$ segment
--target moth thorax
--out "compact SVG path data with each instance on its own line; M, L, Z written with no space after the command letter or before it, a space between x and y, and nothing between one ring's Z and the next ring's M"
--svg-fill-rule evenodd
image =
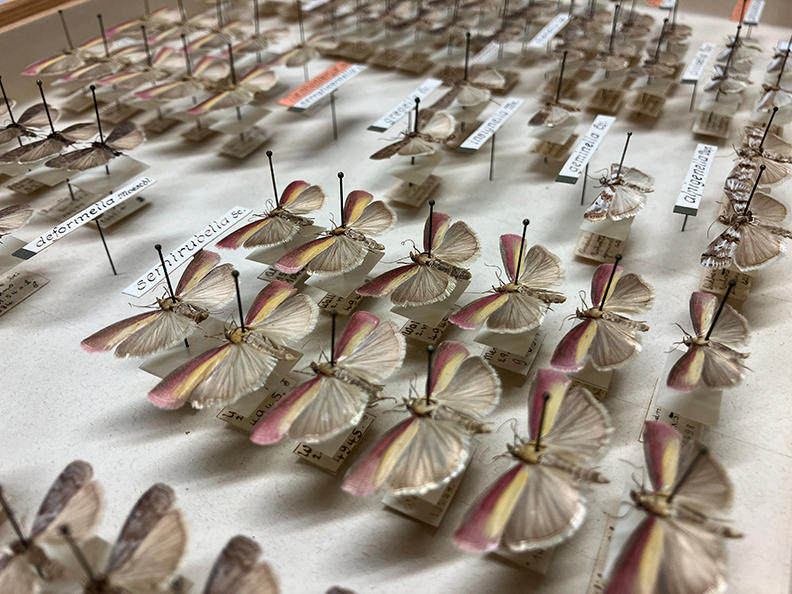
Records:
M226 330L225 335L226 339L231 342L237 344L245 341L246 336L250 334L250 331L241 327L237 327L230 330Z
M671 512L671 507L668 501L669 493L664 491L656 491L647 493L643 491L631 491L630 495L637 506L656 516L663 517L667 517Z
M118 594L118 590L111 585L106 576L102 576L97 578L87 585L84 594Z
M431 402L427 402L427 398L416 398L409 403L408 407L415 415L424 417L429 416L438 408L438 404Z
M546 449L545 445L540 443L539 450L536 449L536 442L534 439L519 446L511 446L514 448L511 452L514 457L527 464L539 464L542 457Z
M166 311L174 309L178 307L181 302L181 299L178 295L173 297L166 297L162 299L157 298L157 302L160 308Z
M331 366L329 362L322 363L318 364L312 361L311 366L312 371L318 375L331 376L335 376L335 372L337 368Z
M604 311L600 310L598 306L594 306L584 311L577 310L577 318L583 318L598 319L603 316Z
M516 293L521 291L521 285L511 282L496 288L495 289L496 292L503 293L507 292L510 293Z
M693 337L687 336L683 341L685 345L689 347L691 346L695 346L699 347L708 346L710 341L706 339L704 335Z
M369 238L355 229L347 228L344 233L346 237L353 240L364 244L368 249L373 250L384 251L385 247L381 244L372 239Z
M353 231L344 226L340 226L327 232L328 235L338 236L341 235L346 235L352 239L358 239L349 232ZM356 234L361 236L363 235L358 233Z
M334 377L339 380L345 383L358 388L367 394L371 399L380 399L382 396L382 387L373 384L365 380L343 368L336 366L334 369Z
M25 545L22 541L16 540L10 546L11 552L15 555L20 555L25 553L31 548Z

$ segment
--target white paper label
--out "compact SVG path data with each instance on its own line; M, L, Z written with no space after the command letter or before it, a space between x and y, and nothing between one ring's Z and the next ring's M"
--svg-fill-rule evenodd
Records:
M526 46L535 49L543 49L566 25L570 19L568 12L556 16L546 25L539 32Z
M781 51L786 51L789 46L789 41L783 40L778 42L778 50Z
M474 132L458 147L457 152L474 153L484 145L497 131L517 110L524 103L524 99L514 98L507 98L501 107L494 113Z
M669 10L673 9L676 3L676 0L663 0L659 7L661 9Z
M354 64L324 84L313 91L289 108L290 111L303 111L322 98L329 95L358 74L366 69L367 65L358 64Z
M470 64L480 64L488 62L489 60L497 54L500 45L494 41L492 41L486 45L486 46L470 59Z
M745 14L743 21L745 25L752 26L758 25L765 5L765 0L752 0Z
M685 84L697 83L701 76L706 65L716 46L715 43L708 42L702 44L696 54L688 65L682 76L682 83Z
M570 183L574 185L583 173L588 163L601 142L616 119L614 116L598 115L587 132L577 144L569 158L557 176L556 182Z
M698 144L681 190L673 210L674 213L696 216L702 199L705 185L717 150L717 145Z
M411 94L395 107L369 127L368 130L378 132L383 132L387 130L402 118L408 113L415 108L415 99L417 98L422 100L443 83L440 79L428 78L415 90Z
M174 250L163 254L168 273L172 275L174 271L187 262L192 256L209 243L218 240L230 231L237 223L242 221L251 210L237 205L220 217L214 220ZM158 263L121 292L134 297L140 297L156 287L159 283L165 280L161 263Z
M310 0L302 4L302 10L309 12L326 4L330 1L328 0Z
M16 251L13 255L22 259L28 259L80 227L102 215L103 213L144 190L157 182L153 178L143 177L87 207L69 219L59 224L55 225L52 229Z

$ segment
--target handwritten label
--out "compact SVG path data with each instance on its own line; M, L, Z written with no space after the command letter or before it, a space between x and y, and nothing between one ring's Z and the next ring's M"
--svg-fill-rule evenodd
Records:
M44 286L49 283L48 279L42 276L32 273L26 272L16 272L3 279L0 283L0 316L5 314Z
M335 309L339 315L346 316L351 315L358 307L362 301L363 297L354 292L346 297L339 296L328 293L319 301L318 306L320 310L328 312Z
M575 184L583 173L594 153L616 119L614 116L598 115L588 130L575 147L572 153L556 178L556 182Z
M698 144L678 198L673 209L674 213L696 216L702 199L706 182L717 150L717 145Z
M257 423L269 410L279 400L294 387L298 384L298 380L288 377L278 379L273 389L267 390L265 385L266 396L258 404L253 406L252 410L246 410L245 403L252 395L244 397L232 406L222 408L215 417L243 431L251 432ZM272 383L272 376L267 381Z
M570 19L569 13L563 13L556 16L542 28L536 36L528 42L527 47L534 49L544 49L547 44L566 26Z
M307 277L307 272L304 270L294 273L288 273L278 270L274 265L268 267L262 274L258 275L258 279L270 282L274 280L285 282L293 286L297 285Z
M292 111L303 111L320 99L335 91L340 86L367 68L365 65L339 62L327 70L309 81L288 95L279 100L278 104L288 107Z
M459 146L456 152L474 153L483 146L516 111L524 103L524 99L512 98L507 98L501 107L494 113Z
M415 519L435 527L439 526L458 487L464 475L464 471L445 486L438 489L439 495L435 492L430 492L424 495L417 495L397 496L389 491L382 500L384 504L391 508Z
M681 82L685 84L697 83L701 76L705 67L714 51L717 45L711 42L707 42L702 44L697 52L684 71Z
M594 564L592 574L586 594L603 594L606 590L607 584L604 573L606 561L613 537L616 523L616 518L606 515L606 526Z
M420 185L412 184L405 180L400 180L387 191L384 197L392 201L405 205L413 207L418 207L430 198L440 185L440 177L433 175L429 175Z
M359 424L347 434L342 434L339 438L333 439L325 443L311 444L300 443L292 452L309 462L332 473L336 473L343 463L367 433L376 417L369 413L364 413Z
M536 572L542 575L544 575L549 567L556 549L552 548L544 550L537 550L522 552L514 552L502 547L493 552L493 554L504 558L516 564Z
M168 273L171 274L182 265L186 263L193 255L210 243L223 237L238 223L242 221L251 210L240 206L236 206L220 217L214 220L178 247L163 255ZM140 297L156 287L159 283L165 280L161 264L157 264L123 290L121 293L135 297Z
M245 159L264 144L269 138L269 132L256 126L252 126L246 130L239 136L235 136L222 146L219 154L225 156L241 160Z
M387 130L402 118L408 113L415 108L415 99L417 98L422 100L442 84L441 80L433 78L428 78L404 100L368 128L368 130L378 132L383 132Z
M28 259L80 227L100 216L111 208L134 196L153 184L157 181L149 177L143 177L87 207L77 214L63 222L54 226L51 230L35 239L24 247L16 251L13 255L22 259Z
M408 320L401 329L401 333L407 339L417 342L436 346L442 339L449 327L448 317L459 309L455 306L450 313L435 327L429 327L428 325L412 320Z
M27 177L23 176L9 181L5 186L9 190L26 195L30 195L46 187L46 184L40 181Z
M502 350L495 347L487 349L482 355L484 359L494 366L526 376L530 368L537 355L544 337L541 332L537 332L526 354L520 355Z
M720 115L714 112L700 111L698 116L692 128L694 133L708 136L712 136L722 138L728 138L730 134L730 128L733 116L729 115Z
M651 406L649 412L645 420L653 420L661 422L674 428L682 435L683 443L687 443L692 437L700 441L703 436L705 425L699 422L691 420L676 413L659 406Z
M737 270L727 269L714 269L710 268L703 271L699 286L699 290L721 296L724 295L728 287L728 283L732 278L737 282L731 294L733 299L740 301L746 301L749 295L752 283L752 277L744 273Z

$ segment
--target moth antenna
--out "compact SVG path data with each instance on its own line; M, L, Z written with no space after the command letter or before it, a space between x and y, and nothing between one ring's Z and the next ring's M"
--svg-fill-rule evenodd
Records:
M585 300L586 294L587 293L583 290L578 291L578 296L581 301L582 306L583 308L587 308L587 304Z
M416 251L420 251L417 247L413 239L407 239L403 241L402 240L401 245L403 246L408 242L412 244L412 249Z
M606 516L612 520L620 520L626 517L635 508L631 507L630 507L624 515L612 514L608 512L607 511L603 512Z
M507 458L511 456L508 452L504 452L493 457L490 463L493 463L502 458Z

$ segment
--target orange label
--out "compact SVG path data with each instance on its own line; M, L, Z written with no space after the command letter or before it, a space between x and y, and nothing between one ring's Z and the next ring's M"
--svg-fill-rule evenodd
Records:
M335 64L325 71L313 78L278 101L279 105L291 107L301 100L350 68L354 65L348 62L340 61Z
M663 0L647 0L647 5L651 7L658 7L662 4Z
M741 21L745 10L747 10L747 4L750 3L746 0L737 0L737 1L729 20L737 22Z

